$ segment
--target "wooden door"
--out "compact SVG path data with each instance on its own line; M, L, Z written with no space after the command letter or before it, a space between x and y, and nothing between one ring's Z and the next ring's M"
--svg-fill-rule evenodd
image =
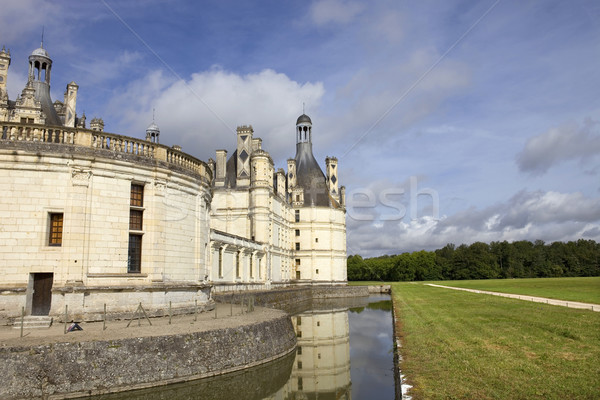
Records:
M33 273L33 291L34 289L32 300L32 315L48 315L51 307L51 298L52 296L51 292L53 281L53 273Z

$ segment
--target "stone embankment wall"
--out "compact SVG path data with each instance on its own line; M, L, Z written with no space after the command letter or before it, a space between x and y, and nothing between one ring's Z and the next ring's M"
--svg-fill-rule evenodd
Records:
M369 293L376 293L391 294L391 285L368 285Z
M294 287L261 291L234 292L224 293L213 293L213 298L216 302L225 303L233 302L237 304L252 297L256 305L264 306L282 309L290 312L290 307L298 305L303 303L310 302L314 299L327 299L369 296L369 290L367 286L316 286Z
M258 323L232 328L166 336L130 338L122 340L69 343L58 343L36 346L10 347L0 347L0 374L3 378L0 387L0 399L37 398L63 398L67 396L97 394L148 387L195 379L243 369L275 359L292 351L296 345L296 338L291 320L287 314L279 314L275 317Z

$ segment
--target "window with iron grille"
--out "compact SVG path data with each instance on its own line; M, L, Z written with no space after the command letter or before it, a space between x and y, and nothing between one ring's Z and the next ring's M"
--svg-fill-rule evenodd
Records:
M130 209L129 228L130 232L129 237L128 255L127 262L127 273L141 273L142 242L143 234L139 232L143 230L143 222L144 186L139 184L132 183L130 193Z
M63 213L50 213L49 241L49 246L62 246L63 219Z
M130 234L129 237L128 262L128 273L141 273L141 260L142 240L142 236L137 234Z
M221 246L219 249L218 268L219 272L218 270L219 279L223 277L223 249Z
M130 224L129 229L132 230L136 230L141 231L142 229L143 223L142 225L143 217L143 211L141 210L130 210Z
M142 185L136 184L132 184L131 186L130 201L130 206L135 207L143 207L143 198L144 186Z

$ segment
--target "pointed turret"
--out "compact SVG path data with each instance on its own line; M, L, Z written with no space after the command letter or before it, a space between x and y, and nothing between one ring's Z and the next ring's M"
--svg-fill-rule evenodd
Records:
M35 90L35 97L41 104L42 110L46 116L46 124L51 125L62 126L63 124L53 105L50 94L50 82L52 62L47 52L43 47L43 41L41 47L33 51L29 58L29 78L32 82Z
M304 190L303 206L329 206L330 202L328 192L327 182L324 174L317 162L313 154L312 147L312 121L308 115L303 114L297 119L296 130L296 154L295 158L296 164L296 185Z

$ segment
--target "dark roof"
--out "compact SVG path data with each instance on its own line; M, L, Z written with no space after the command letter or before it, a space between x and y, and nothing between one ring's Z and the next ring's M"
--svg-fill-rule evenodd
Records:
M226 169L225 188L236 188L237 184L237 151L236 149L227 161L226 165Z
M329 195L325 176L313 155L312 150L312 143L306 142L304 143L297 143L296 159L296 171L297 185L304 189L304 206L308 207L313 206L322 206L326 207L330 206Z
M48 53L47 52L43 47L42 47L35 49L31 54L31 56L40 56L48 58L50 58Z
M50 87L48 83L41 81L33 81L33 85L35 89L35 97L40 101L42 109L46 116L46 124L49 125L62 126L63 124L54 107L50 95Z
M302 114L302 115L298 117L296 125L301 124L299 123L304 123L308 122L308 123L312 124L310 117L305 114Z

